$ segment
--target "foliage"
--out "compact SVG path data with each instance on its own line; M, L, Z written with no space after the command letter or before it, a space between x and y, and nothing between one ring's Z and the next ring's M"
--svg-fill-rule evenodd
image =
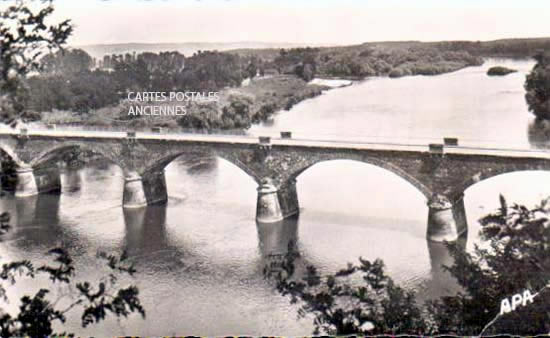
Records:
M356 46L320 49L317 60L317 72L318 76L360 78L368 76L383 76L398 77L412 75L434 75L454 71L469 66L482 64L482 60L466 52L440 50L421 43L416 43L393 46L387 46L383 43L373 43Z
M306 81L309 81L313 79L316 73L318 52L319 54L319 48L305 47L307 48L303 48L281 49L278 57L273 62L280 73L287 74L293 74L301 78Z
M54 53L50 53L44 56L40 61L41 66L40 71L43 74L55 75L70 74L79 74L90 70L93 65L93 58L81 49L71 49L69 50L61 50Z
M487 75L492 76L502 76L507 75L511 73L517 72L517 70L512 69L500 66L496 66L488 69L487 74Z
M525 84L526 93L525 97L528 105L529 111L533 113L537 118L544 119L550 119L550 52L540 52L535 57L537 62L533 69L527 76Z
M251 79L255 77L257 75L258 71L258 66L256 62L251 62L247 65L246 70L246 76Z
M30 97L29 100L29 108L38 112L48 112L54 109L65 110L71 110L80 113L86 113L91 110L96 109L117 103L119 99L116 83L113 82L109 73L99 70L90 71L84 70L79 73L63 75L34 76L28 79Z
M49 25L45 22L54 11L52 1L45 1L45 5L34 12L24 1L20 0L0 12L0 92L0 120L10 123L17 119L26 108L26 88L24 84L25 76L31 72L39 69L39 59L48 51L58 50L66 41L72 31L72 25L68 19L56 25Z
M211 103L210 104L202 105L199 107L195 107L196 110L191 114L187 114L178 119L178 124L183 128L197 130L213 130L222 128L221 119L219 115L216 107Z
M234 129L247 129L251 126L250 109L252 102L248 97L242 96L234 96L229 97L230 105L222 107L222 114L221 119L223 124L225 128Z
M267 276L275 279L278 291L283 295L289 295L291 303L299 303L298 317L303 318L307 315L313 315L316 335L321 333L331 335L361 334L365 335L406 333L411 334L419 334L426 331L426 325L421 315L421 309L415 304L414 294L399 287L384 273L384 266L381 260L370 261L359 258L360 265L350 265L334 274L321 276L315 267L308 266L303 277L296 277L294 264L297 254L291 251L285 258L279 269L267 268L264 272Z
M126 318L133 313L138 313L145 319L145 311L140 302L138 288L132 285L125 287L118 287L118 280L121 274L127 274L133 276L136 271L132 264L127 263L127 257L124 252L120 257L103 253L98 253L98 258L104 261L109 273L98 281L96 286L87 281L75 281L76 266L68 251L62 248L55 248L48 251L47 255L53 257L51 265L46 264L38 266L28 260L15 261L2 264L0 272L0 298L5 304L9 301L6 290L21 278L38 278L42 276L46 276L51 284L50 288L41 288L33 295L25 295L20 298L19 308L17 314L11 314L0 309L0 336L5 337L19 336L42 337L54 335L54 327L55 323L64 324L66 320L66 314L76 308L82 308L81 323L82 327L101 322L109 315ZM70 290L77 290L70 293L71 297L62 294L54 300L50 299L51 289L54 285L60 285ZM9 224L10 216L3 212L0 216L0 234L4 234L11 228ZM71 298L62 307L58 304L67 298ZM64 331L58 335L70 335Z
M145 312L139 300L139 291L135 285L117 289L118 273L125 273L132 275L137 271L132 266L126 263L124 253L120 258L112 255L100 254L99 258L105 261L111 272L94 286L89 282L73 282L76 268L72 259L66 250L59 248L51 249L47 254L53 256L54 265L44 265L37 267L30 261L26 260L3 264L0 274L0 292L5 302L8 301L6 294L6 284L14 285L19 277L35 278L41 275L47 276L52 285L57 283L74 288L77 292L76 296L72 298L69 304L61 308L57 305L62 296L53 301L49 299L50 289L41 287L34 295L26 295L20 298L19 312L14 315L4 312L0 315L0 335L4 337L15 336L33 336L33 337L54 335L54 324L57 322L61 324L65 323L67 313L77 307L82 308L81 325L85 327L94 323L99 323L109 315L113 315L117 317L127 317L133 313L138 313L145 318Z
M542 201L540 205L531 209L515 204L509 205L501 195L501 206L499 210L482 218L480 222L482 226L481 237L486 247L476 246L473 252L466 252L459 246L449 243L448 247L454 259L453 265L446 268L462 287L463 291L453 296L446 296L434 301L429 301L422 307L418 306L412 293L401 288L385 275L382 262L378 260L372 262L359 258L360 265L349 265L336 273L323 276L312 266L308 266L302 277L296 263L299 254L291 250L282 260L266 267L264 274L275 280L277 289L282 295L289 295L291 303L299 304L299 317L313 316L316 334L321 333L334 335L355 334L426 334L431 335L448 334L464 336L503 333L519 335L533 335L547 333L550 329L550 311L547 305L550 300L550 258L550 198ZM500 314L501 301L528 289L535 296L534 301L509 313Z
M232 87L239 86L244 78L240 58L236 55L214 51L206 51L197 53L186 59L186 65L178 79L178 84L179 88L191 91L216 91L226 87Z
M466 52L474 56L493 57L529 58L540 50L548 50L550 47L550 38L526 38L522 39L503 39L491 41L448 41L427 43L438 49L445 51L449 51Z
M246 72L241 70L240 58L231 54L215 52L202 52L185 59L185 68L183 55L177 52L149 53L105 56L100 67L90 71L91 57L83 51L75 49L63 54L48 55L42 59L41 63L43 71L40 75L31 77L28 81L30 89L30 107L36 111L69 110L82 113L119 103L121 99L127 97L128 92L217 91L225 87L239 86ZM249 67L248 71L253 72L254 69Z
M550 280L550 229L548 215L549 199L543 200L540 205L532 209L516 204L509 206L501 195L501 208L496 212L488 215L480 220L482 227L481 237L489 244L488 248L476 247L472 254L456 249L451 251L454 258L454 264L448 269L466 291L452 297L443 297L440 301L432 303L430 310L439 326L439 332L463 335L478 335L485 329L484 333L508 333L525 335L546 333L550 328L550 311L546 305L549 299L548 293L543 292L538 301L524 309L499 316L501 301L527 289L534 293L546 287ZM496 317L495 325L484 328Z

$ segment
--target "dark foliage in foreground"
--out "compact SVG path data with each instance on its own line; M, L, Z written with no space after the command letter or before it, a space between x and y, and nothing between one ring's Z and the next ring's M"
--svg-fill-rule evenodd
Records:
M40 68L40 57L63 46L73 29L69 19L54 25L47 24L48 18L53 12L52 0L46 1L47 5L34 12L22 1L18 1L13 5L8 6L0 12L0 120L10 123L20 117L27 110L28 89L24 81L26 75Z
M434 334L473 335L505 333L519 335L546 334L550 329L550 310L547 305L550 300L550 239L549 200L543 200L540 205L532 209L516 204L509 206L501 195L501 206L499 210L482 218L480 222L483 227L481 233L484 247L476 246L474 251L469 253L452 244L447 245L454 259L454 264L447 268L463 288L463 292L428 302L423 308L418 305L413 294L396 285L384 272L383 264L380 260L370 261L359 259L360 265L351 265L335 273L322 276L314 267L310 266L303 272L296 268L299 255L291 249L281 262L267 266L264 272L266 276L275 280L277 289L282 295L289 296L292 304L299 304L299 318L313 316L316 335L320 333L337 335L352 334ZM535 296L533 302L517 308L509 313L500 314L501 301L526 290Z
M545 287L550 282L550 223L548 218L550 202L547 198L539 205L532 209L516 204L509 206L501 195L501 207L497 212L487 215L479 221L483 227L481 236L487 243L488 247L477 246L472 254L459 250L451 251L456 262L448 269L466 291L453 297L444 297L438 302L432 304L432 312L443 333L452 332L461 335L472 335L481 333L508 333L520 335L530 335L547 333L550 329L550 310L547 306L550 296ZM507 314L500 315L501 301L527 289L533 294L542 290L533 303ZM486 327L495 318L494 324Z
M48 287L42 287L35 294L22 296L19 300L20 304L18 310L15 314L11 314L0 308L0 337L20 336L41 337L56 335L73 335L66 332L60 333L53 332L55 323L64 324L66 320L66 314L79 308L82 310L81 321L82 327L101 322L108 316L122 317L126 318L133 313L138 313L145 318L145 311L140 302L138 288L132 285L125 287L118 287L118 280L121 274L133 275L136 271L132 265L127 263L125 254L119 257L102 253L98 254L98 258L104 261L109 273L99 281L93 284L89 281L79 282L74 281L75 273L77 268L68 251L62 248L55 248L48 251L47 255L52 257L52 264L46 264L38 266L28 260L15 261L2 264L0 272L0 299L6 304L9 300L7 294L7 288L12 287L22 278L37 278L45 275L52 284ZM70 297L61 295L54 299L50 297L54 286L61 287L71 290ZM0 217L0 227L2 234L10 230L8 213L3 213ZM68 300L62 306L58 304L64 300Z
M309 265L302 277L295 276L295 269L294 260L298 257L292 252L285 257L281 265L267 267L264 272L266 276L276 279L277 289L281 294L290 296L291 303L300 305L298 312L300 319L313 314L315 329L314 334L344 335L349 334L362 334L366 335L407 333L412 334L420 334L427 331L425 322L422 317L420 308L416 305L413 293L407 291L396 285L391 278L385 275L383 262L379 260L372 262L359 258L360 265L350 264L345 268L333 274L321 276L315 267Z

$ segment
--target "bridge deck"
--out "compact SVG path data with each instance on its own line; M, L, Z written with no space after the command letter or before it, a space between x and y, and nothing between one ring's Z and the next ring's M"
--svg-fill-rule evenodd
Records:
M429 144L410 144L395 142L379 142L324 140L318 140L294 138L289 139L271 138L270 144L277 146L291 146L331 149L369 150L419 152L430 152ZM182 134L167 134L147 132L137 132L135 139L139 140L187 142L196 142L218 144L259 144L259 139L254 136L246 136L180 133ZM546 159L550 159L550 151L525 148L502 148L478 146L444 146L444 154L459 154L470 155ZM64 130L54 129L56 130L28 130L26 134L28 136L53 138L80 139L93 138L98 139L124 139L128 138L127 132L113 131L86 131ZM11 136L22 135L19 130L0 130L0 136Z

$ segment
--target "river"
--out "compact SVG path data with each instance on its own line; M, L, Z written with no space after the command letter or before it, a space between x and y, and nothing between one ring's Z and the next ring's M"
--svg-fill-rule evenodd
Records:
M312 333L311 319L296 321L296 307L278 294L261 275L269 253L283 251L289 239L296 241L304 262L314 265L323 272L334 271L359 257L384 259L389 275L402 285L417 292L422 300L457 291L456 283L439 267L451 261L441 245L427 243L425 236L428 210L424 196L403 179L381 168L350 161L334 161L317 164L298 177L298 193L302 209L298 220L286 222L282 227L257 226L255 219L256 183L235 166L221 159L199 162L181 157L166 168L169 199L167 206L152 206L139 210L122 210L121 203L123 177L120 168L103 163L91 164L81 170L62 172L63 194L48 194L21 199L6 196L0 199L0 208L11 212L13 228L0 245L0 255L3 261L27 258L43 262L45 250L57 245L69 246L81 271L76 278L96 280L100 270L94 258L97 251L120 252L127 250L138 271L134 279L124 279L139 286L147 318L134 317L120 322L110 318L103 325L79 328L77 312L71 315L66 329L85 336L142 335L307 335ZM396 79L376 78L333 90L294 106L291 111L279 113L270 125L255 126L249 132L254 135L276 135L280 131L291 131L296 138L372 140L413 143L440 142L443 137L458 137L461 144L482 144L529 148L528 127L532 122L523 97L524 76L535 64L531 61L488 60L484 65L437 76L418 76ZM477 242L478 218L497 207L499 192L511 200L531 205L548 193L549 172L521 172L495 177L472 186L464 195L469 226L468 249ZM9 289L9 297L30 293L41 281L23 281ZM519 72L503 77L488 77L485 70L496 64L516 68ZM13 299L8 308L18 305Z

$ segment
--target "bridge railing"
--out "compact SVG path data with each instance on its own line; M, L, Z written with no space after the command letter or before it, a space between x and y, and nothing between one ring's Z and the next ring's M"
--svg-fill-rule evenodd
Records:
M142 134L177 135L205 135L217 137L237 136L241 138L253 140L259 143L265 143L266 139L303 142L316 142L365 145L370 144L405 146L420 146L438 152L442 151L440 145L447 149L453 148L474 149L507 150L538 151L538 152L550 150L550 146L546 149L542 147L533 147L528 143L522 144L501 142L501 140L489 140L458 137L402 137L382 135L373 135L355 134L343 135L336 133L319 132L314 134L310 131L283 131L256 129L246 132L239 130L203 130L178 128L178 129L158 127L132 127L116 125L84 125L77 123L69 123L60 125L30 124L25 128L29 133L49 130L53 130L61 132L65 131L102 132L114 132L125 134L135 132L134 138ZM20 134L26 131L20 129Z
M173 129L175 128L153 127L133 127L114 125L85 125L78 123L65 123L61 125L51 124L46 125L42 124L35 124L28 127L25 129L34 131L47 130L70 131L108 132L119 132L124 133L128 132L145 133L172 134L193 134L216 135L224 135L247 136L246 132L239 130L219 130L213 129L206 131L204 129L182 128Z

